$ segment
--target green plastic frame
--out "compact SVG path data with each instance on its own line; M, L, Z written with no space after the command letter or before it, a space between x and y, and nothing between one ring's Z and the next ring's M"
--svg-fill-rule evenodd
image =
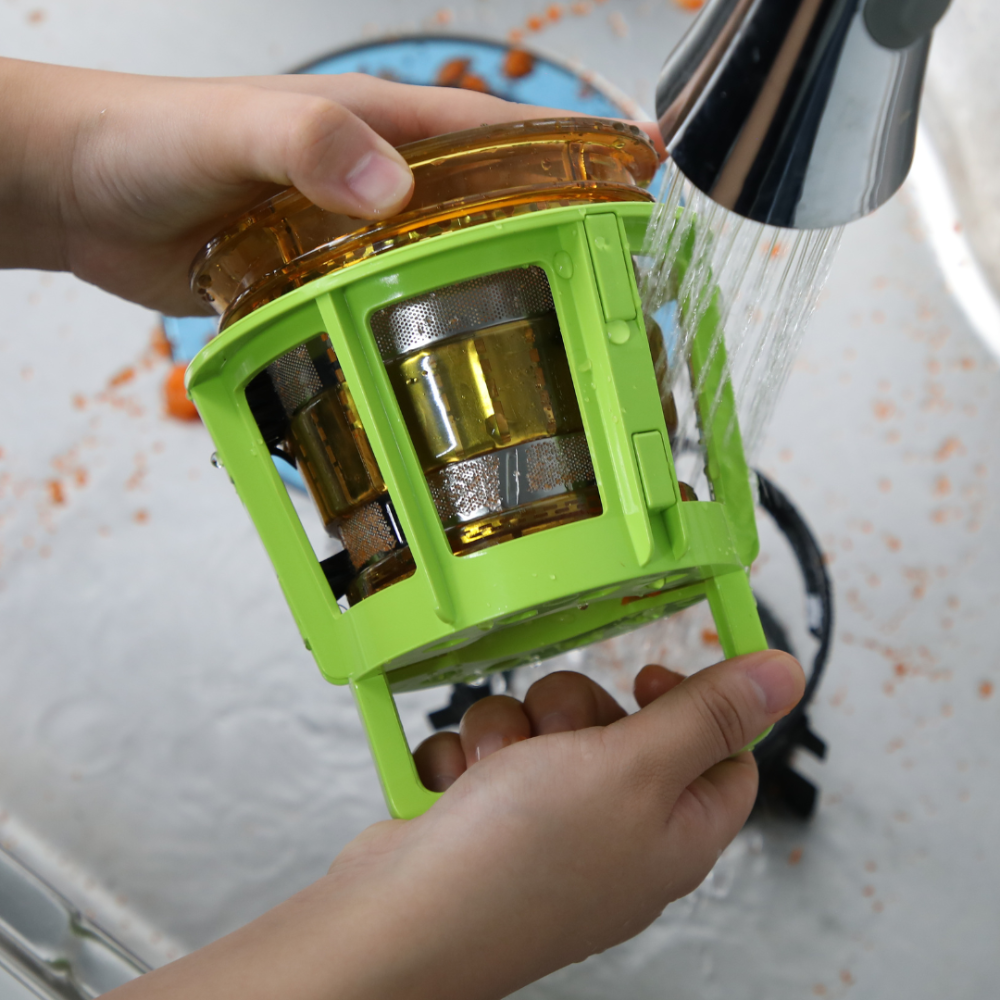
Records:
M652 205L631 202L551 209L441 235L326 275L260 308L225 331L200 352L188 369L188 391L265 546L303 638L328 681L352 686L392 816L414 817L438 798L420 783L391 692L454 682L535 660L622 632L708 598L726 657L764 649L766 645L746 573L758 547L751 488L718 336L719 306L714 297L701 318L691 357L692 373L703 387L698 407L708 427L707 463L715 501L681 502L630 258L640 250ZM370 313L389 303L484 274L530 264L543 268L550 282L603 505L603 514L459 557L452 554L369 326ZM322 331L330 336L416 562L414 575L341 612L246 403L245 387L272 360Z

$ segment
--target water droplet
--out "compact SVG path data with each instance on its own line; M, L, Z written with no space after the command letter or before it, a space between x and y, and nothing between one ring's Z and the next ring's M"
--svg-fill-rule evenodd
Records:
M621 345L627 343L630 338L631 331L628 323L622 320L613 320L607 324L607 335L609 340L616 345Z

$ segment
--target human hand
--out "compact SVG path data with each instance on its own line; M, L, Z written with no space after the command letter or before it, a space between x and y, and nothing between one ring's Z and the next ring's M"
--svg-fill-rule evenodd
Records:
M391 820L369 827L338 856L326 877L236 933L119 991L115 999L185 996L185 1000L253 1000L281 996L296 1000L387 1000L492 1000L635 935L656 918L668 903L695 889L742 826L755 800L757 777L752 755L738 751L797 704L805 687L801 667L787 654L769 651L728 660L685 679L660 667L645 667L635 682L640 711L628 717L600 687L578 674L554 674L535 683L522 704L504 697L486 698L468 710L460 734L438 734L415 753L425 782L449 788L426 814L412 821Z
M251 205L281 187L292 184L324 209L367 219L390 216L405 206L413 189L411 171L393 146L480 125L569 114L467 91L403 85L359 74L190 79L127 75L0 59L0 120L5 136L0 148L0 266L66 270L113 293L175 316L205 311L188 287L188 269L196 253L212 235ZM655 125L647 125L650 136L663 148Z

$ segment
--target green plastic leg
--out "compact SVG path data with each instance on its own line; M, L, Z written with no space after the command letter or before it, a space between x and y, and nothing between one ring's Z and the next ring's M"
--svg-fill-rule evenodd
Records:
M725 657L729 658L769 648L760 622L756 604L747 575L742 570L711 579L706 588L707 597ZM750 750L769 734L773 726L748 744L743 750Z
M384 674L377 673L358 680L352 680L351 685L366 733L389 811L394 818L409 819L424 813L439 798L440 793L431 792L421 782L401 724L395 702Z
M725 656L729 658L766 649L767 643L760 622L755 599L746 574L740 570L710 579L706 588L706 594Z
M396 818L412 818L425 812L439 797L439 793L429 791L420 781L385 674L377 673L359 680L352 680L351 685L369 741L389 811ZM706 594L726 658L763 650L767 646L748 579L743 572L738 571L707 581ZM769 733L769 729L745 748L749 750Z

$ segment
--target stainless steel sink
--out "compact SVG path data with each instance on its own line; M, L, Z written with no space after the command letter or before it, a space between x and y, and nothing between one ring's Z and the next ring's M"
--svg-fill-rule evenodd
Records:
M634 940L522 991L525 997L696 997L989 996L995 992L1000 762L1000 671L996 659L1000 386L996 305L948 205L949 183L989 275L1000 269L1000 208L986 182L997 173L997 102L980 81L995 76L990 46L963 42L1000 26L995 4L962 0L944 22L929 76L933 131L913 183L875 216L850 227L759 461L797 503L828 551L838 601L836 643L812 722L831 748L826 764L799 763L823 791L818 813L808 825L772 818L753 819L705 883ZM202 428L164 418L160 394L167 363L148 347L156 317L63 275L0 272L0 366L0 996L93 996L145 967L163 963L240 925L321 875L340 847L385 811L349 693L325 685L303 648L271 570ZM447 9L420 0L349 5L302 0L279 16L265 3L103 0L97 6L52 0L39 13L17 3L0 7L0 52L11 56L144 72L198 75L277 72L368 36L424 28L503 38L549 6L510 0L466 0ZM671 2L565 5L529 43L594 69L641 105L649 106L660 58L691 17ZM562 662L594 673L625 698L634 671L653 658L689 669L718 657L707 621L692 612ZM754 582L808 654L804 603L794 565L780 537L767 531ZM410 738L422 738L443 691L402 702Z
M51 1000L76 1000L80 997L96 997L148 970L148 966L101 930L71 903L4 851L0 853L0 1000L35 995Z

